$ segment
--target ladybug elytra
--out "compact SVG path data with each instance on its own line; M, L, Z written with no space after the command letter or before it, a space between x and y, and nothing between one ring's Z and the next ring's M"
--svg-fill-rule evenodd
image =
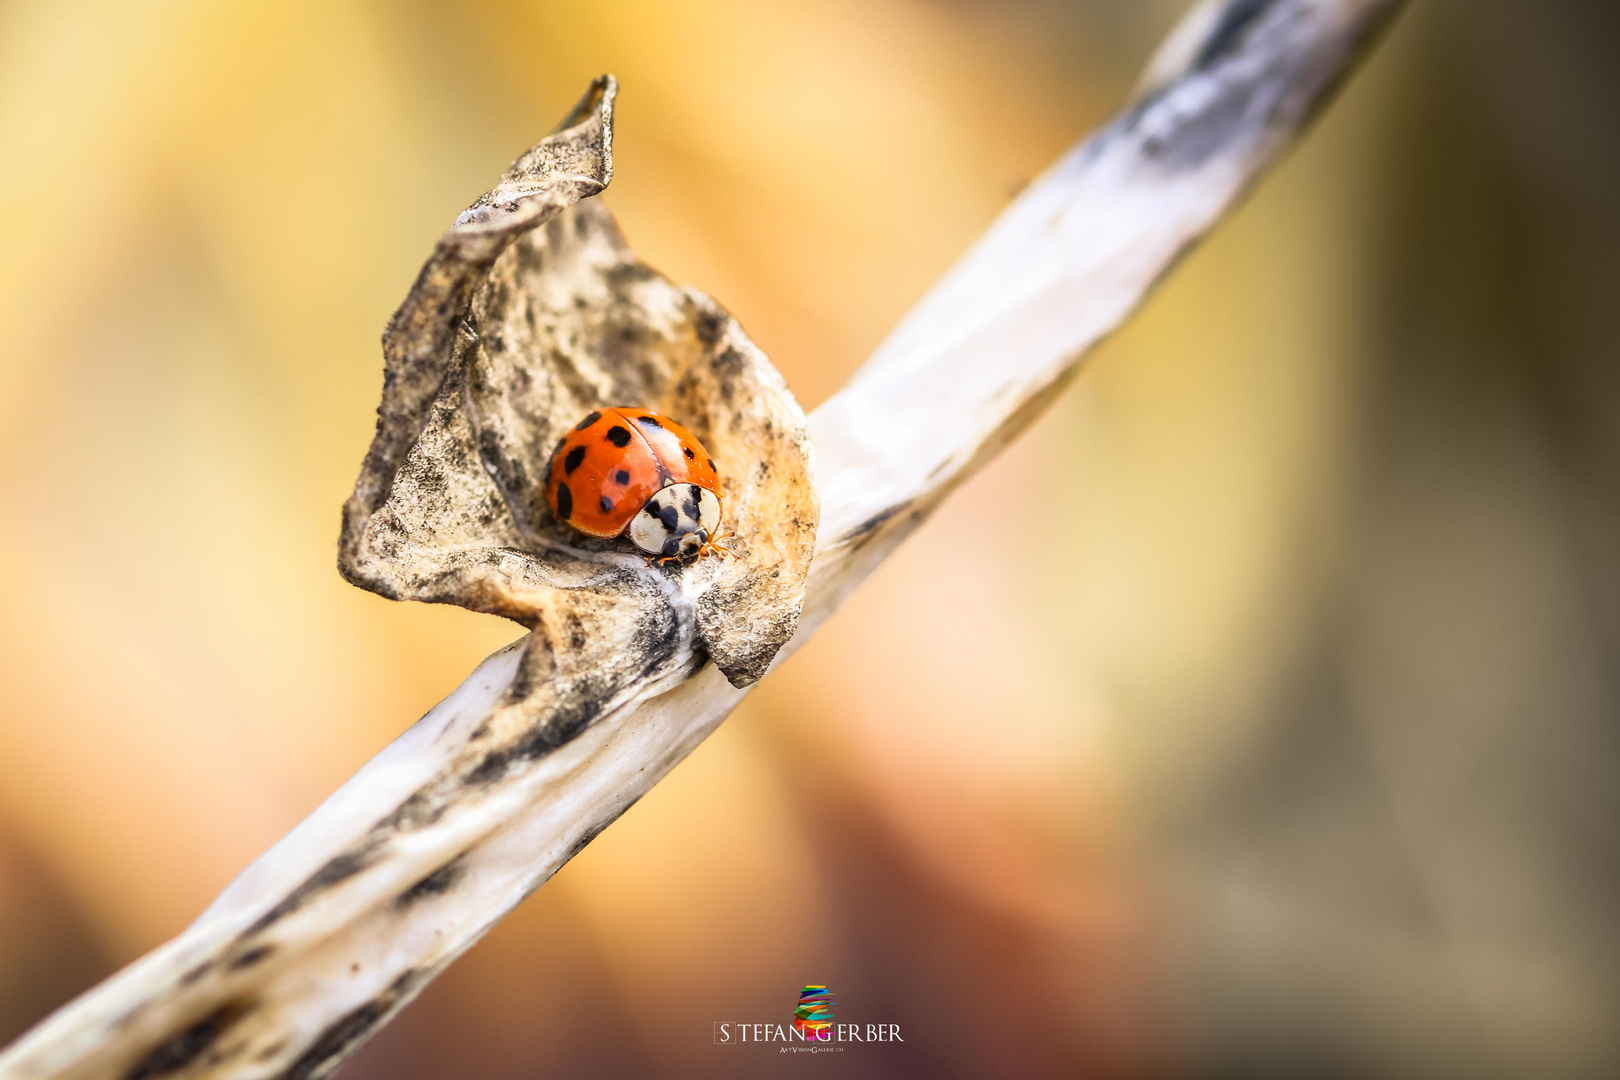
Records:
M733 553L716 543L722 508L719 492L719 478L710 454L688 430L666 417L647 409L616 407L591 412L569 431L555 449L547 468L545 490L547 502L557 519L586 535L601 538L625 536L652 561L690 563L706 552Z

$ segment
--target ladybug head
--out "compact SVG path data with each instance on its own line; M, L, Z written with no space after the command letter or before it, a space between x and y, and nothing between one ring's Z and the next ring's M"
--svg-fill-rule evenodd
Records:
M715 494L695 484L671 482L651 497L631 521L626 533L637 548L650 555L676 559L684 563L695 560L714 535L720 521L721 505Z

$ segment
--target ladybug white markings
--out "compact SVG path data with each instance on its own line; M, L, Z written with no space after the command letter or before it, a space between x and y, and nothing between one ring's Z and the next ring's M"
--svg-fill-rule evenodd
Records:
M721 518L721 503L714 493L696 484L684 484L671 482L653 495L631 521L626 533L633 544L647 554L686 562L696 558L715 536Z

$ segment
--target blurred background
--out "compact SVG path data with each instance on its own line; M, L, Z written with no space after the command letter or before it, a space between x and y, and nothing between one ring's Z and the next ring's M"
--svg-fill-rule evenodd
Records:
M689 760L436 983L347 1068L361 1078L744 1077L829 1070L851 1077L1592 1077L1620 1075L1620 544L1620 7L1574 0L1429 0L1414 7L1297 152L1171 280L1038 426L955 498ZM1182 6L1177 0L719 0L544 3L539 0L0 0L0 979L0 1042L184 927L238 871L518 629L459 609L393 604L343 584L334 568L338 513L369 439L381 380L378 334L440 232L604 70L622 80L611 207L648 261L731 307L811 409L829 395L1020 187L1114 108ZM793 1060L710 1043L713 1021L787 1019L806 982L832 986L839 1020L899 1023L905 1043ZM1053 512L986 529L972 491Z

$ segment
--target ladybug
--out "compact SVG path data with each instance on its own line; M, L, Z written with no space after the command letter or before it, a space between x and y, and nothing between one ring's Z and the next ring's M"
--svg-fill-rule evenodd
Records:
M624 535L653 562L689 564L708 551L735 557L733 552L716 544L722 509L718 476L712 457L688 430L663 415L647 409L618 407L589 412L559 443L548 464L545 481L546 501L558 520L587 535L604 539Z

